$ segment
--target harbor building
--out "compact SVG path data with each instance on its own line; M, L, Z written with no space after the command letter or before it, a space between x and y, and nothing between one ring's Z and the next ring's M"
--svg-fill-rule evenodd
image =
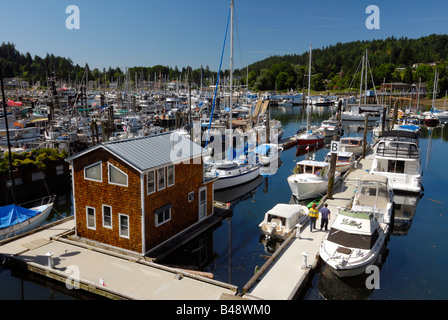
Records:
M164 133L160 134L132 139L108 142L97 145L66 159L71 164L76 237L145 255L145 253L213 214L213 184L216 179L205 179L203 172L202 148L188 139L175 133Z

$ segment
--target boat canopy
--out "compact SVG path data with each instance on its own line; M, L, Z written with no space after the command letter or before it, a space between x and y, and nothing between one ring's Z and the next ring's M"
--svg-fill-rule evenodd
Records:
M25 208L15 205L9 205L0 207L0 229L9 227L20 223L32 218L37 215L40 211Z

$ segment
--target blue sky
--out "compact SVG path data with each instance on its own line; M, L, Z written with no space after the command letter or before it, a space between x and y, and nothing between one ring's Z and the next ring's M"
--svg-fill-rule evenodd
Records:
M91 68L146 66L161 65L198 68L202 65L218 70L229 8L230 0L57 0L28 0L10 1L2 0L0 7L0 41L14 43L19 51L43 57L48 53L69 58L75 63L82 66L87 62ZM318 0L235 0L235 17L234 68L241 68L272 55L301 54L309 49L310 42L314 48L358 40L384 39L390 36L416 38L434 33L439 34L448 34L448 1L432 0L423 1L407 0L342 0L338 1ZM68 5L77 5L80 11L80 30L67 30L65 23L70 14L64 13ZM368 5L376 5L380 11L380 29L367 30L365 23L370 14L365 13ZM223 68L229 68L228 42Z

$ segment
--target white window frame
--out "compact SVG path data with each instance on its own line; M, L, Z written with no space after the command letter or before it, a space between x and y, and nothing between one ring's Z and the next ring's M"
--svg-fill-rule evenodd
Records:
M175 182L175 165L173 164L171 164L166 167L166 185L169 187L174 186ZM172 184L169 184L169 174L168 174L170 166L171 168L172 166L173 174Z
M123 238L129 239L130 237L130 230L129 215L124 214L120 213L118 214L119 218L119 235L122 239ZM121 217L126 217L127 221L127 227L128 235L123 235L122 232L122 224Z
M114 165L109 162L108 163L108 183L111 184L115 185L128 187L129 182L128 177L128 175L123 171ZM112 167L126 176L126 184L122 184L114 182L111 182L110 167Z
M102 182L102 161L98 161L98 162L92 164L85 167L84 168L84 179L92 181L101 182ZM99 164L101 169L100 170L100 180L98 180L86 177L86 169L90 168L97 165Z
M162 190L166 188L166 182L167 184L166 177L166 172L165 167L162 167L157 169L157 180L156 178L157 184L157 191L158 191ZM159 176L159 171L162 170L163 170L164 176L163 175L164 181L163 187L159 188L159 181L160 177Z
M199 220L201 220L207 217L207 186L203 186L205 187L200 188L198 192L198 214ZM205 216L201 217L201 191L204 190L205 190L205 203L202 205L205 205L205 210L204 215Z
M170 221L171 221L172 213L172 207L170 207L158 213L154 213L155 225L157 227L158 227ZM158 218L160 214L163 214L164 221L163 219L163 221L159 223L158 220ZM166 210L170 211L169 212L169 216L166 220L165 218L165 214L164 214Z
M157 188L157 184L156 171L158 170L154 169L149 171L148 172L146 176L147 191L147 195L151 194L156 192ZM153 172L153 181L154 187L152 191L149 191L148 183L149 181L149 173Z
M86 206L86 223L87 229L96 230L96 209L94 207ZM89 226L89 209L92 209L93 211L93 218L94 226Z
M113 228L112 211L112 207L108 205L102 205L102 219L103 227L106 228L111 229ZM110 226L105 225L105 207L111 208L110 209Z

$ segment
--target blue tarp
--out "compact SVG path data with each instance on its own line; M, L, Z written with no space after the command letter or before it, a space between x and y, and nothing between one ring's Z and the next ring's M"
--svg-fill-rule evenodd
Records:
M33 217L40 212L38 211L21 207L16 205L9 205L0 207L0 228L5 228L22 222Z

